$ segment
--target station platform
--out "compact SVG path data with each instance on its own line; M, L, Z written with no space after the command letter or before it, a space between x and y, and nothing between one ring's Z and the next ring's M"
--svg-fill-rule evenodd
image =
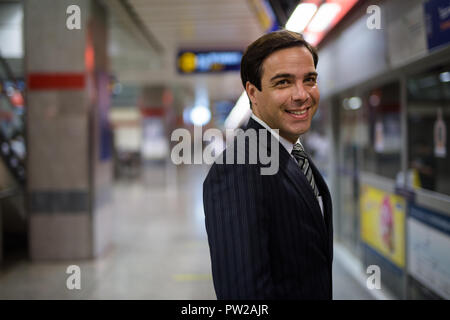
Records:
M82 261L77 260L60 262L31 262L24 256L7 262L0 270L0 299L158 299L203 300L216 299L212 279L208 244L205 230L202 200L202 183L208 171L208 166L196 165L168 169L162 164L145 166L138 178L123 179L113 185L114 216L113 226L113 244L99 259ZM333 299L364 300L383 299L390 298L380 293L373 293L364 286L364 275L356 260L342 246L336 243L333 267ZM79 265L81 273L81 289L69 290L66 286L67 277L66 270L69 265ZM176 170L176 174L167 174L171 170Z

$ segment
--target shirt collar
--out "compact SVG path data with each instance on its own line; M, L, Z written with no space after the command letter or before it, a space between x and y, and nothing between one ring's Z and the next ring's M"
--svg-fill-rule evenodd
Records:
M281 144L286 149L289 154L291 154L294 146L295 145L286 139L280 136L262 120L259 118L252 112L251 117L254 120L269 131L274 137L278 139ZM301 145L300 139L299 137L296 143L300 143Z

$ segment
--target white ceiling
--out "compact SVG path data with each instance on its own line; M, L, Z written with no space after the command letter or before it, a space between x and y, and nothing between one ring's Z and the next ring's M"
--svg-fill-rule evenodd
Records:
M161 45L168 49L172 46L225 47L244 47L253 39L263 33L256 17L247 0L168 0L164 1L158 0L127 0L147 28L158 40Z
M138 83L155 84L165 84L171 86L184 86L195 92L203 88L207 89L210 100L235 99L242 93L243 89L240 80L239 72L229 72L217 74L185 75L179 75L176 70L176 56L179 49L245 49L247 45L262 35L263 31L251 6L247 0L137 0L125 0L129 5L152 36L163 49L160 54L147 48L149 60L154 61L150 68L121 68L121 81ZM116 46L116 50L128 51L130 55L131 48L121 41ZM141 50L138 59L143 59ZM124 53L121 60L127 60Z

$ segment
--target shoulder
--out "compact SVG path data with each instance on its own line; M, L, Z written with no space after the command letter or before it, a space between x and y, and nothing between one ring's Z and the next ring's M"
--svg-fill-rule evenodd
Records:
M260 166L257 164L250 164L246 163L242 164L238 164L235 160L239 156L235 154L233 161L227 163L226 156L225 150L220 156L222 161L217 161L212 164L206 177L204 181L204 186L213 183L226 183L232 179L235 180L241 180L245 179L260 180Z

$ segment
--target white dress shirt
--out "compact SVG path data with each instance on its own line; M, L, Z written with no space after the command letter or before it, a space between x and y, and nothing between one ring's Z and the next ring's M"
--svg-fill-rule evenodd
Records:
M294 159L296 158L292 155L292 149L293 151L294 144L279 135L262 120L259 118L252 112L251 117L254 120L270 132L280 143ZM323 203L322 196L318 196L317 199L323 216ZM303 146L300 141L299 137L296 142Z

